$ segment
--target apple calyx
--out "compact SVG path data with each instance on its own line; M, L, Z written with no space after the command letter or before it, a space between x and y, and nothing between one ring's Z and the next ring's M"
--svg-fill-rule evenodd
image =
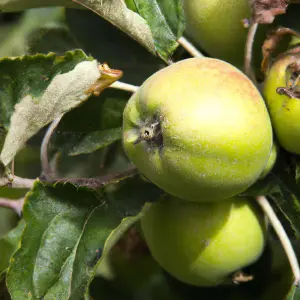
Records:
M146 122L142 127L141 125L140 134L138 138L135 142L134 144L137 144L143 141L147 142L156 146L162 147L163 143L163 138L161 130L161 126L159 121L155 120L155 121Z
M287 71L287 78L286 82L287 82L285 87L278 87L276 90L277 93L281 95L285 95L289 97L289 98L293 98L300 99L300 62L298 61L297 61L287 66L286 73Z

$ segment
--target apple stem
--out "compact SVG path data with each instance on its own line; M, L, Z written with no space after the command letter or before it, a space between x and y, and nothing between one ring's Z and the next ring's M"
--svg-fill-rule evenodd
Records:
M0 207L3 207L8 208L13 210L17 213L20 218L22 214L22 212L24 202L24 198L19 198L21 199L16 200L5 198L0 198Z
M139 86L137 86L125 83L120 81L117 81L115 82L109 86L109 88L113 88L122 90L127 91L133 93L135 93L139 88Z
M178 41L178 42L191 56L196 57L204 57L204 55L190 42L184 37L181 37Z
M258 27L258 23L252 23L249 28L248 32L247 37L245 48L244 63L244 71L247 76L255 83L256 83L256 81L252 67L252 66L253 46L256 33Z
M57 127L63 116L62 114L54 119L48 128L46 133L43 139L41 146L40 154L41 158L42 174L47 178L49 178L53 176L53 171L49 163L48 154L48 146L51 138L54 132Z
M9 186L13 188L26 189L31 189L33 186L35 179L31 179L19 177L17 176L13 176L13 180L10 184Z
M264 196L259 196L255 198L257 202L260 206L268 218L276 233L285 251L295 278L295 280L294 284L299 287L300 281L300 270L298 260L290 240L281 223L275 213L267 198Z

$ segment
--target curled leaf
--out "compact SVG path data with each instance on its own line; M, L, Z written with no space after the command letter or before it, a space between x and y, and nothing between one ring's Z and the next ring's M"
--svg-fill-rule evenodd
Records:
M266 74L268 70L270 65L270 60L272 55L279 46L280 43L282 42L283 38L287 37L289 38L293 36L298 37L300 38L300 34L294 30L284 27L280 27L275 30L270 32L267 36L264 42L262 47L263 59L261 66L261 70ZM287 51L291 51L294 52L296 51L291 49Z
M261 24L271 24L274 20L275 16L285 13L288 5L289 0L250 0L250 4L252 8L252 16L253 22Z
M35 134L42 128L51 122L56 118L62 115L81 104L93 94L98 95L104 89L122 76L122 72L117 70L112 70L105 64L100 66L97 61L81 55L85 60L73 65L70 63L67 70L57 67L56 74L52 78L47 77L44 73L48 70L43 66L50 62L46 61L52 59L53 53L48 56L28 56L5 62L7 65L14 64L15 72L21 73L26 65L26 72L22 79L23 86L11 87L15 89L13 95L18 97L12 100L16 103L9 120L10 124L9 128L0 157L1 160L6 167L9 164L22 146ZM5 97L2 101L7 101L12 106L11 96L12 92L6 92ZM3 82L0 83L4 85L7 80L8 75L3 74ZM59 61L64 61L65 57L56 58L57 62L53 62L59 65ZM70 54L70 62L73 58L74 54ZM50 65L48 69L55 68ZM12 77L10 80L16 79ZM0 88L4 88L1 84Z

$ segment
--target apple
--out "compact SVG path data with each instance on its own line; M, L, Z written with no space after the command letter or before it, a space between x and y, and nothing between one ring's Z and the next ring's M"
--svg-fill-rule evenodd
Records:
M260 180L266 177L272 170L276 162L279 150L279 148L276 142L273 142L272 150L267 163L264 170L261 174L259 178L259 180Z
M157 72L145 81L136 93L129 100L124 110L123 119L123 146L128 157L144 176L163 190L177 197L191 201L203 202L208 201L218 201L241 193L256 181L266 166L272 147L272 131L271 122L263 99L253 83L238 69L223 61L211 58L191 58L173 64Z
M197 286L214 286L226 282L232 273L255 262L262 254L266 243L267 225L263 215L252 198L240 197L235 197L222 201L211 203L199 203L186 201L170 196L145 207L145 214L141 220L141 227L146 241L152 255L162 268L180 281Z
M224 60L232 64L241 69L243 68L244 54L245 45L247 37L248 30L243 24L243 20L251 18L251 9L249 4L249 0L197 0L183 0L186 23L186 29L185 34L193 43L207 52L210 56ZM256 36L254 48L254 65L259 76L260 65L262 57L261 47L268 27L260 25Z
M300 115L300 84L299 79L300 73L294 72L293 68L298 66L300 66L300 52L299 54L285 55L274 62L267 74L263 89L263 93L268 107L274 130L280 145L286 150L291 153L300 154L300 121L299 123Z

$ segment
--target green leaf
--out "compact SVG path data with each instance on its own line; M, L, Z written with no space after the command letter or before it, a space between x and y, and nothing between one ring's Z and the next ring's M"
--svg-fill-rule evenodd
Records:
M86 7L90 9L99 15L104 18L117 27L128 34L134 39L143 45L147 49L155 55L156 51L150 27L147 23L143 18L126 7L126 5L123 1L117 0L77 0L76 2L81 4Z
M273 174L269 174L264 178L260 180L258 180L251 186L245 191L240 195L247 196L251 196L253 197L263 195L269 195L280 192L280 188L278 185L277 179L275 178Z
M52 6L64 6L72 8L80 8L78 5L71 0L19 0L0 0L0 8L1 12L9 12L22 11L30 8L34 8Z
M37 181L32 191L27 195L23 211L26 224L21 246L14 256L8 272L7 283L12 299L37 299L43 297L47 299L67 299L68 292L75 299L82 299L84 289L79 293L73 294L74 290L86 285L90 273L93 267L90 263L95 258L97 249L103 245L108 235L120 222L121 218L110 212L109 208L96 194L83 190L78 190L73 186L69 185L63 186L48 187ZM60 293L61 297L57 298Z
M70 152L69 155L73 156L82 154L86 154L91 153L97 150L105 147L121 139L122 137L122 128L112 128L114 129L110 129L99 131L95 131L91 133L86 135Z
M0 52L0 57L11 56L17 56L26 54L27 50L27 40L30 34L39 27L43 24L43 25L57 23L63 19L63 10L60 6L60 8L49 8L35 9L29 10L24 12L18 23L15 24L10 32L6 36L1 39ZM50 49L46 52L54 51L56 49ZM66 50L72 49L71 47Z
M0 278L4 271L5 272L9 265L9 262L12 256L17 249L18 248L21 237L22 234L25 227L25 223L23 219L19 222L19 223L17 227L10 231L7 235L3 236L0 240L0 258L1 256L0 263Z
M168 61L178 45L177 40L181 37L183 32L185 28L185 20L182 1L180 0L154 0L150 1L146 0L132 0L129 7L133 8L133 2L134 4L134 10L146 20L151 29L152 34L154 39L156 50L161 57L166 61Z
M5 166L7 165L27 140L35 134L43 127L59 116L79 105L89 97L91 93L86 92L93 84L97 83L101 75L99 70L97 61L87 56L81 50L68 52L63 56L57 56L52 53L45 55L26 56L14 58L5 58L0 61L1 74L0 75L0 93L1 97L0 112L0 120L8 131L0 157Z
M82 49L94 57L104 60L113 66L117 67L124 72L122 79L122 81L136 85L140 85L150 76L157 71L165 66L165 63L153 53L151 53L144 47L130 36L109 22L105 19L100 17L91 10L84 10L66 9L66 21L71 34L75 37ZM127 93L127 98L129 98L131 94ZM120 49L122 49L122 55L120 55ZM114 126L110 128L117 127L118 126Z
M7 276L7 286L13 299L61 299L82 299L87 296L88 286L94 275L98 259L107 239L120 224L124 216L135 216L140 212L145 201L154 201L161 194L161 190L137 177L123 180L123 184L107 184L98 194L84 189L78 189L70 184L57 184L53 186L46 186L37 180L32 191L27 194L23 210L26 227L22 236L21 246L14 255ZM135 195L134 201L127 201L131 195ZM121 227L128 226L128 222L124 221ZM111 244L116 243L116 237ZM123 232L121 228L117 230ZM133 187L138 189L132 190Z
M300 289L299 285L298 287L294 285L293 285L289 293L286 298L286 300L299 300L300 298Z
M44 24L32 31L30 33L27 37L27 42L26 40L27 48L27 54L31 54L42 53L46 54L50 52L54 52L59 55L63 55L67 50L78 48L78 43L76 43L73 37L70 33L68 29L64 24L60 23L51 23L49 24Z

